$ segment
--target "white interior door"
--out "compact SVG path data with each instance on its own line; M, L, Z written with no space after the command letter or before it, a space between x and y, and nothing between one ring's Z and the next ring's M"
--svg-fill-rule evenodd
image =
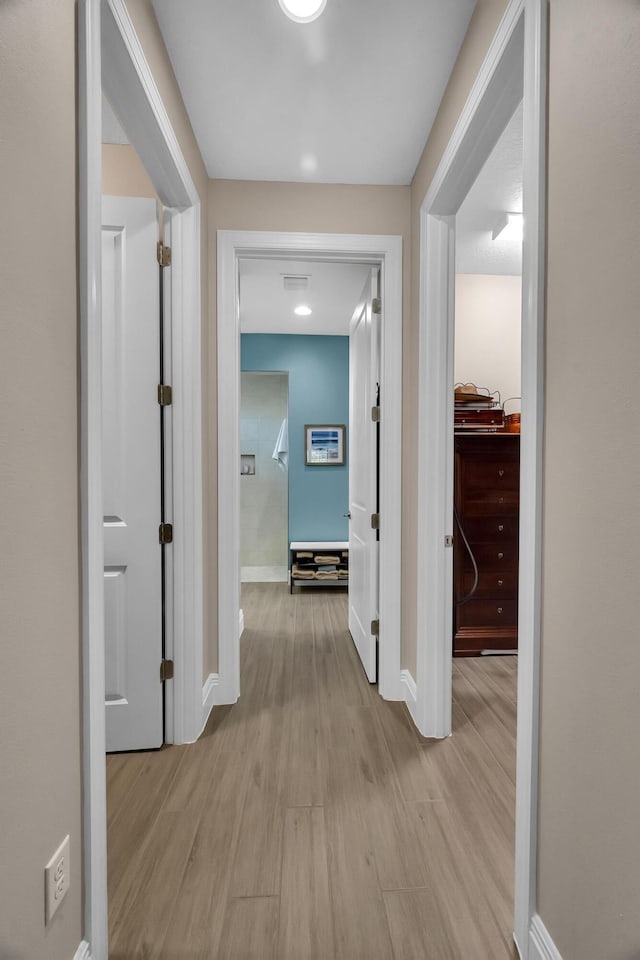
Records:
M158 747L163 743L163 698L160 670L162 654L162 604L161 549L158 535L160 519L160 427L157 388L159 373L159 299L156 248L158 233L156 205L153 199L104 197L102 236L103 465L104 563L106 688L106 739L108 752Z
M372 515L377 512L377 426L372 419L372 407L376 405L379 371L380 316L372 310L372 301L378 297L378 268L374 268L366 284L360 302L353 315L350 326L349 376L350 382L349 477L350 540L349 563L349 629L369 681L374 683L377 678L377 637L372 634L371 623L378 615L378 550L377 533L372 527Z

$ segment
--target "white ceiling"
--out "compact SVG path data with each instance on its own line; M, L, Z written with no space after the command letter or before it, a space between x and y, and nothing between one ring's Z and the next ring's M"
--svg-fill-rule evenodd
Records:
M102 99L102 144L127 144L129 141L125 132L122 127L104 93Z
M371 268L365 264L259 259L242 259L239 266L240 284L240 328L242 333L268 333L314 335L348 335L350 319L358 303ZM309 278L306 290L295 292L285 290L283 279L285 275ZM293 314L294 307L303 303L313 310L311 317L301 318Z
M297 24L284 17L277 0L151 0L210 178L385 184L408 184L413 176L477 0L329 0L322 16L311 24Z
M521 104L516 111L481 171L458 212L456 219L456 272L473 274L520 275L522 268L522 241L506 239L502 234L493 241L492 232L502 213L522 212L523 117Z

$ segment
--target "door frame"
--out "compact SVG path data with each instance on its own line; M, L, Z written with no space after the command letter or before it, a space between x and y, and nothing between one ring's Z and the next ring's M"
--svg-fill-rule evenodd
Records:
M455 278L455 214L518 102L524 100L523 200L526 226L523 247L522 296L522 399L518 706L517 737L515 903L514 938L522 958L530 957L532 924L535 918L537 818L542 508L542 457L544 381L544 292L547 35L548 0L511 0L421 207L420 258L419 457L418 580L425 587L418 595L417 701L412 712L422 734L441 738L450 735L452 683L450 617L452 594L449 556L443 537L452 533L453 468L450 439L453 435L453 285Z
M238 261L241 257L365 262L381 266L382 281L381 387L382 391L380 505L380 569L379 602L380 638L378 690L384 699L404 700L400 661L401 605L402 321L402 237L394 236L218 230L217 236L218 480L218 572L219 702L233 703L240 694L239 644L241 632L239 556L239 468L240 456L239 427L240 341L238 287Z
M127 130L134 131L131 140L167 212L173 246L172 280L170 286L172 381L176 401L172 410L172 446L173 520L177 533L173 546L172 639L175 673L172 685L167 684L166 740L184 743L198 738L203 720L202 649L202 519L200 199L123 0L79 0L78 11L79 266L80 334L80 457L83 703L82 726L84 940L80 954L98 960L108 960L104 674L104 597L103 584L101 386L101 223L102 163L101 108L103 84Z

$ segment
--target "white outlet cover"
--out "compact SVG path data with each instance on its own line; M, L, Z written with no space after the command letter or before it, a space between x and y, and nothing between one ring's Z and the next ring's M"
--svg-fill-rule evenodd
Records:
M49 923L66 895L70 884L70 839L68 834L45 867L45 924Z

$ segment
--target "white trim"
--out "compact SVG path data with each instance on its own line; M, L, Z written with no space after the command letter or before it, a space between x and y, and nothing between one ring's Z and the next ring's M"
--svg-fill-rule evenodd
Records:
M73 960L91 960L91 955L90 946L87 941L82 941L79 946L74 956Z
M202 688L203 727L206 722L213 706L217 705L218 701L216 696L217 690L220 684L220 679L218 673L210 673Z
M184 743L196 738L202 725L202 522L200 338L201 324L200 285L200 201L123 0L81 0L79 7L79 191L80 235L82 589L84 868L85 934L95 960L107 960L106 796L105 775L101 416L100 272L101 194L101 110L103 85L123 121L164 205L170 209L174 253L171 292L173 386L175 401L172 411L173 457L173 516L176 532L173 549L173 630L175 677L168 703L175 713L168 717L168 739Z
M239 640L242 636L245 628L244 612L242 608L239 611L239 634L238 632Z
M124 128L161 200L168 206L184 209L199 203L199 196L126 6L125 0L102 0L103 90L112 104L117 104L118 118Z
M106 816L104 625L102 466L102 367L100 315L101 305L101 196L102 192L100 0L85 0L78 5L79 149L79 254L81 421L80 427L81 469L80 473L81 509L83 761L83 853L84 935L92 948L94 960L108 960L107 865Z
M547 0L511 0L421 208L419 402L418 582L424 586L418 595L417 704L418 727L423 735L441 737L451 733L451 610L450 559L443 540L452 522L452 463L451 284L454 272L454 216L520 98L524 96L524 209L526 226L523 250L522 342L522 399L519 631L518 729L516 800L516 860L514 938L523 959L528 959L530 921L535 910L536 868L541 532L544 291L544 252L546 41Z
M403 700L403 691L400 679L401 539L402 347L402 238L389 236L232 231L218 231L218 323L218 529L219 665L220 677L226 688L239 694L239 657L236 631L239 605L239 456L239 317L237 297L237 261L240 256L289 257L370 262L382 264L383 300L381 379L383 410L381 425L381 466L380 489L381 504L380 555L380 633L379 692L386 699Z
M417 727L417 689L415 681L409 670L403 669L401 672L401 684L404 694L403 698L406 704L410 714Z
M529 937L530 950L528 960L563 960L563 959L539 915L535 914L531 922Z
M521 476L521 506L519 544L520 583L519 590L519 648L517 738L514 930L517 945L526 943L527 931L536 908L537 868L540 659L541 612L544 379L546 200L546 112L548 0L526 0L524 60L524 138L523 197L526 222L523 250L522 300L522 417L523 429L520 448Z

